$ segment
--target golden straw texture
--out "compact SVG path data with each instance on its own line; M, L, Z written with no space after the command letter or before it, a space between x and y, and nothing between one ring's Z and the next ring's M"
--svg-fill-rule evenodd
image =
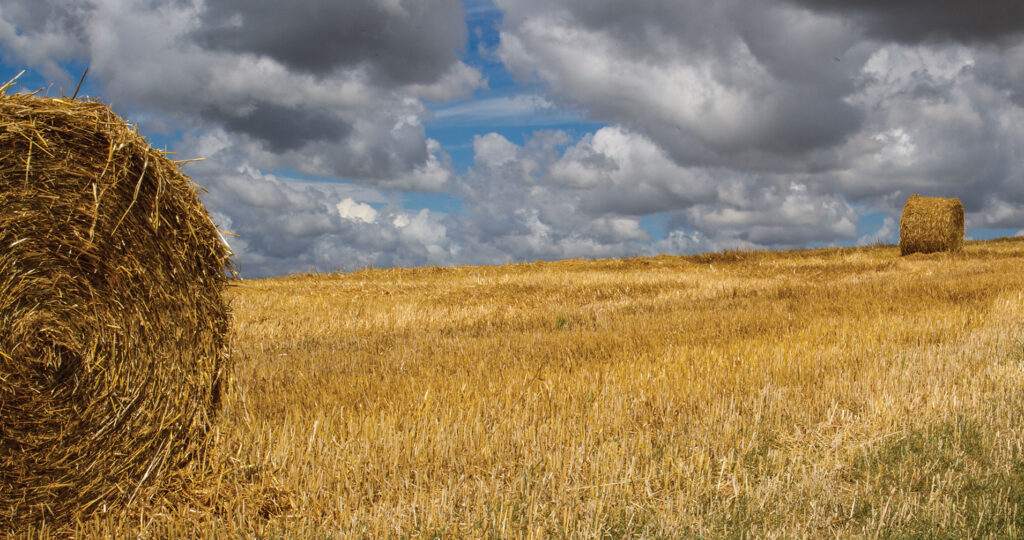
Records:
M912 194L905 204L900 225L900 244L901 256L915 253L952 252L959 251L962 247L964 235L964 208L959 199L953 198L921 197L917 194Z
M98 101L43 98L24 94L12 95L0 87L0 533L38 522L67 523L107 507L127 507L155 493L164 478L203 452L228 368L229 311L222 294L230 269L229 253L188 177L162 152L152 149L136 129Z

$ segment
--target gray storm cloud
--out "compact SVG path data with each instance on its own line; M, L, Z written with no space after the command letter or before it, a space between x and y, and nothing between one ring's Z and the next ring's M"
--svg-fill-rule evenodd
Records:
M996 42L1017 37L1024 29L1024 4L1015 0L996 0L981 2L968 2L960 0L904 0L897 2L882 0L790 0L795 3L812 10L842 15L862 26L868 35L907 44L913 44L929 41L947 41L985 43Z
M1021 3L995 2L976 9L957 2L908 2L896 7L880 2L726 1L710 3L696 1L627 3L613 0L497 1L506 12L498 54L518 77L545 83L551 101L573 104L593 118L645 135L684 169L717 170L718 178L738 177L772 186L803 185L824 205L830 197L892 210L890 201L914 190L964 198L969 211L979 215L996 206L1021 207L1020 98L1024 83L1022 26ZM635 212L628 196L618 208L602 207L610 211Z
M416 170L431 166L429 144L421 120L425 112L421 97L442 101L465 95L483 83L478 71L460 62L457 55L465 40L464 10L458 0L404 1L348 1L244 2L184 0L12 0L0 6L0 36L6 63L38 66L51 76L71 79L59 69L60 62L79 61L90 66L90 76L101 84L104 98L121 107L159 115L162 122L178 129L224 128L236 136L238 151L258 152L260 165L271 169L292 168L308 173L346 178L367 183L394 183L417 189L437 189L438 182L415 185Z
M858 34L837 19L770 2L749 3L729 1L710 3L700 1L629 3L601 0L586 2L498 2L507 11L499 54L512 71L525 78L536 77L549 84L551 93L581 106L596 119L612 122L647 134L682 163L757 168L794 169L804 165L790 157L836 147L861 128L864 114L846 101L857 86L856 75L870 51L858 46Z
M458 60L458 52L464 45L467 33L464 21L464 10L460 0L402 1L347 0L342 2L329 0L296 0L285 2L274 0L208 0L201 25L193 34L198 41L208 48L266 56L294 69L323 76L338 70L366 68L372 77L388 84L430 83L442 77Z

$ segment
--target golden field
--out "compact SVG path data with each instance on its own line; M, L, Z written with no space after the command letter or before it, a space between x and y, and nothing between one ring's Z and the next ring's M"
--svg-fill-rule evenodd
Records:
M326 538L795 537L1021 537L1024 528L1024 238L967 243L961 253L901 257L895 246L521 264L503 266L377 270L235 282L231 287L235 371L208 457L210 469L182 479L190 489L125 513L108 512L77 526L82 536Z

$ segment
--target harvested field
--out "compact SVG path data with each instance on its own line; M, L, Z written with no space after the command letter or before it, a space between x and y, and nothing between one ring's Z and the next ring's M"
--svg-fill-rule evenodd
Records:
M211 537L496 537L500 538L749 536L768 537L896 536L1013 537L1024 531L1024 239L966 243L961 253L902 256L896 246L508 265L493 267L395 269L234 282L229 292L234 312L235 377L210 449L216 472L196 480L189 500L153 501L144 513L108 513L78 526L87 535L162 537L189 534Z

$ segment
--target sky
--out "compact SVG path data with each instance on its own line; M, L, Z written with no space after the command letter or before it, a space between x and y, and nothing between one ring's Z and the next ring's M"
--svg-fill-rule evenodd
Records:
M1024 2L931 0L632 0L4 0L0 5L0 79L18 78L19 90L69 96L88 67L80 95L100 98L176 159L204 158L184 169L206 192L201 198L232 247L241 277L254 278L309 271L349 271L367 267L450 265L708 252L729 249L780 249L896 243L900 211L908 195L959 197L965 205L969 238L1024 235Z

